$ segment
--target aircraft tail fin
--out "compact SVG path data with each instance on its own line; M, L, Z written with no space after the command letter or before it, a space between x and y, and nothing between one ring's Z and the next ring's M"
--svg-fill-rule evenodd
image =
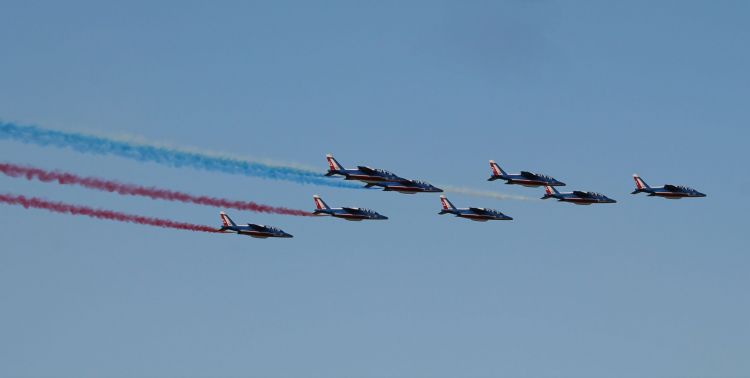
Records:
M326 157L329 166L329 170L327 174L329 176L337 172L344 170L343 166L334 158L332 154L327 154Z
M455 210L456 210L456 207L449 201L445 195L441 195L440 197L442 208L440 214L450 213Z
M506 175L506 173L494 160L490 160L489 162L491 170L492 170L492 175L488 180L488 181L492 181L498 179L500 175L501 176Z
M545 185L545 195L541 198L543 199L547 199L553 197L557 194L560 194L560 192L552 186L547 185L546 187Z
M223 211L221 212L220 213L220 217L222 221L223 225L223 227L232 227L236 226L236 223Z
M638 174L634 174L633 176L634 182L635 180L636 190L631 194L635 194L644 191L645 189L649 189L650 187Z
M317 210L329 210L330 208L321 198L320 196L316 195L314 195L313 198L315 203L316 209Z

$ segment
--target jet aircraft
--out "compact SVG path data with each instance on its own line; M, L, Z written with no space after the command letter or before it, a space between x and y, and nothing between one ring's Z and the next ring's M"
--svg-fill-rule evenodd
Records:
M522 171L518 174L508 174L503 170L492 160L489 161L492 172L492 176L487 180L490 181L501 179L506 180L506 184L513 184L522 185L527 187L552 186L565 186L566 184L551 177L546 175L524 171Z
M457 208L449 201L445 195L441 195L440 198L442 206L442 210L438 213L441 215L446 214L454 214L455 216L469 219L473 221L485 222L489 220L513 220L513 218L493 209L471 207L467 208Z
M412 194L426 192L443 192L443 190L423 181L417 180L407 180L399 182L391 182L369 183L364 186L368 188L377 186L383 188L383 191L395 191L404 194Z
M253 224L249 224L242 226L235 223L223 210L220 215L223 225L218 231L226 233L233 233L250 236L256 238L291 238L294 236L277 228L269 226Z
M697 190L687 187L668 184L660 187L651 187L641 178L636 174L633 175L637 189L630 194L637 194L643 192L648 194L648 196L656 196L671 199L678 199L688 197L706 197L706 194L697 191Z
M361 208L344 207L340 208L331 208L317 195L313 196L316 208L312 214L326 216L326 215L344 219L350 221L373 220L384 220L389 218L372 210Z
M386 182L399 182L408 181L408 180L388 171L380 169L367 167L368 166L358 166L357 169L345 169L331 154L327 154L326 158L328 162L329 169L325 176L341 175L344 176L345 180L357 180L368 184Z
M551 186L545 186L546 194L541 199L555 198L559 201L573 203L577 205L589 205L595 203L616 203L616 201L600 193L579 191L561 193Z

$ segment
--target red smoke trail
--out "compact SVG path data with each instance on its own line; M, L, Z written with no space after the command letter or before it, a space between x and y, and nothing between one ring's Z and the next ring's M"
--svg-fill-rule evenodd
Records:
M169 220L128 214L109 210L104 210L58 202L53 202L38 198L7 194L0 194L0 203L12 205L18 205L28 208L44 209L54 212L75 215L82 215L96 218L168 228L213 233L218 231L214 228L208 226L177 222Z
M263 205L247 201L238 201L205 196L198 196L170 190L148 187L89 177L81 177L71 173L44 170L37 168L20 166L12 164L0 163L0 172L11 177L24 177L29 180L38 180L44 182L57 182L64 185L76 185L92 189L117 193L123 195L143 196L155 199L184 202L223 208L229 208L257 212L299 216L312 216L312 214L306 211Z

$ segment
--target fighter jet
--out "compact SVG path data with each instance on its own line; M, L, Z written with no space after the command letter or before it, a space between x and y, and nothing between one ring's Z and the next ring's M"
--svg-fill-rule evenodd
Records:
M326 158L328 162L329 169L325 176L341 175L345 177L345 180L357 180L368 184L386 182L399 182L408 181L408 180L388 171L380 169L367 167L368 166L358 166L357 169L345 169L331 154L327 154Z
M469 208L457 208L449 201L445 195L441 195L440 198L442 206L442 210L438 213L441 215L446 214L454 214L455 216L469 219L473 221L485 222L489 220L512 220L514 219L496 210L491 209L471 207Z
M589 205L595 203L616 203L616 201L607 197L603 194L592 192L577 191L561 193L551 186L545 186L546 194L541 199L555 198L559 201L573 203L577 205Z
M506 184L513 184L522 185L527 187L550 186L565 186L566 184L546 175L524 171L522 171L518 174L508 174L503 170L492 160L489 161L492 172L492 176L487 180L490 181L501 179L506 180Z
M405 194L412 194L424 192L443 192L443 190L423 181L415 180L407 180L399 182L391 182L369 183L364 186L368 188L377 186L383 188L383 191L394 191Z
M686 197L706 197L706 194L697 191L697 190L687 187L668 184L660 187L651 187L642 179L636 174L633 175L637 189L630 194L637 194L643 192L648 193L648 196L656 196L671 199L678 199Z
M373 220L384 220L388 218L372 210L361 208L344 207L340 208L331 208L317 195L313 196L316 208L312 214L326 216L326 215L344 219L350 221Z
M244 226L237 225L223 210L220 214L223 226L217 231L227 233L233 233L250 236L254 238L291 238L294 236L277 228L269 226L253 224L248 224Z

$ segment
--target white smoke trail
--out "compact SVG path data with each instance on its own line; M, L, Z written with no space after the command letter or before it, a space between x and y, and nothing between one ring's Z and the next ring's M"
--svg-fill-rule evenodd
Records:
M501 200L531 201L535 199L534 198L518 195L512 195L491 191L486 191L463 187L459 187L447 185L437 185L441 188L445 191L443 192L460 194L477 197L491 198Z

